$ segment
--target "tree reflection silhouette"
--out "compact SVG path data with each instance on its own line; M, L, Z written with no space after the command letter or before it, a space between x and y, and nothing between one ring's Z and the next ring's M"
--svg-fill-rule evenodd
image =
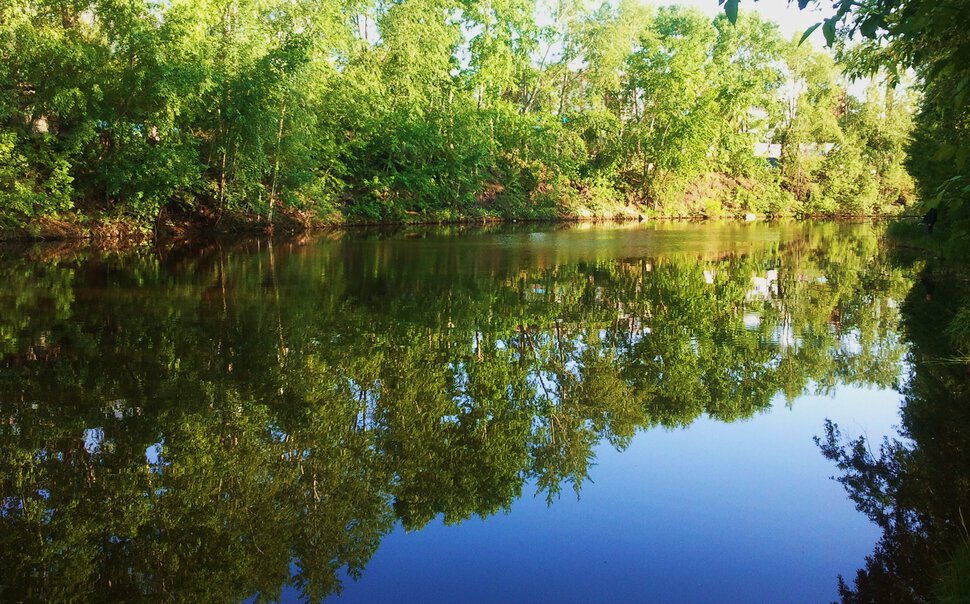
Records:
M840 577L839 590L843 602L889 602L964 601L969 594L966 575L969 569L967 517L970 512L970 384L970 372L965 358L967 342L940 329L970 296L970 289L960 267L917 266L920 276L917 285L910 292L903 307L905 329L912 344L910 356L910 376L904 388L899 439L885 439L878 447L863 437L848 441L835 425L827 423L824 438L817 439L824 455L835 462L841 474L838 478L858 508L883 530L883 535L851 585ZM958 597L947 599L946 575L960 572L963 583ZM955 557L962 566L949 568Z

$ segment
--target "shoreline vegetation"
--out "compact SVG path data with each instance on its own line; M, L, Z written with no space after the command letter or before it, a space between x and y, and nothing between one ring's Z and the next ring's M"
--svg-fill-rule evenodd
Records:
M100 222L96 220L80 220L75 217L35 219L20 227L0 230L0 245L52 243L120 249L144 243L162 244L203 242L225 237L260 237L269 236L300 237L320 232L351 229L465 226L498 226L520 224L550 224L554 225L686 222L734 222L739 223L817 220L834 221L885 220L899 219L902 224L920 219L918 214L817 215L813 216L768 216L751 214L708 216L703 215L657 216L631 212L594 216L565 216L546 218L447 217L421 216L395 221L307 221L305 216L281 214L272 228L260 216L239 216L217 223L201 220L197 217L182 217L162 220L151 228L140 228L136 225L117 220ZM892 232L895 245L905 246L911 238L916 249L931 251L926 241L902 226Z
M918 189L905 163L920 94L884 70L852 89L838 54L782 38L777 26L754 13L711 18L696 10L677 6L654 7L629 0L595 6L564 0L553 6L531 0L425 0L345 2L328 0L218 0L204 5L187 0L158 3L141 0L15 0L0 12L0 232L36 238L95 236L156 237L160 227L187 225L262 225L268 230L313 225L509 220L761 216L821 216L895 214L916 203Z

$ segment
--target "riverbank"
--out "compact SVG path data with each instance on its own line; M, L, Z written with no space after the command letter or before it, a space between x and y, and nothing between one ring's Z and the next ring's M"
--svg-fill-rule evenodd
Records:
M153 222L148 223L122 217L67 214L30 219L22 224L0 227L0 243L71 242L89 242L102 247L111 248L158 242L203 240L221 236L279 233L298 234L321 230L357 227L427 225L473 225L480 224L606 222L690 220L733 220L744 221L789 219L802 220L844 220L906 218L900 214L834 214L830 215L756 214L752 212L704 212L669 214L634 205L615 205L593 209L586 207L574 208L546 216L518 215L461 214L453 212L409 213L396 220L367 220L346 217L336 212L322 218L307 212L291 210L277 212L271 224L263 215L240 212L217 217L203 212L179 211L164 212Z

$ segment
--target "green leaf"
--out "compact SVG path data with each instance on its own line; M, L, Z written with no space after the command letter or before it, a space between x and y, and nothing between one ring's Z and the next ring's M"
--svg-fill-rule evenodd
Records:
M735 24L737 19L738 14L738 10L739 0L725 0L724 7L725 13L729 21L733 24Z
M968 94L970 91L970 75L961 79L956 86L955 89L953 108L958 112L962 109Z
M822 28L823 34L825 38L827 46L832 46L835 40L837 18L829 18L824 21Z
M805 31L801 37L798 44L800 45L806 41L823 23L819 22L811 26L807 29Z
M954 156L956 149L953 145L947 144L941 144L938 149L934 157L934 161L944 161Z
M956 93L954 97L954 103L953 107L956 111L960 111L963 106L967 96L968 90L964 89Z
M949 204L950 210L958 210L962 207L964 200L960 197L954 197Z
M867 38L874 39L876 35L876 31L879 23L879 18L876 16L871 16L863 21L860 27L861 34Z
M936 61L932 62L932 66L928 73L925 77L925 81L932 81L941 78L953 69L949 61L941 60Z
M955 163L958 169L963 169L970 154L970 148L963 146L956 150L955 157Z

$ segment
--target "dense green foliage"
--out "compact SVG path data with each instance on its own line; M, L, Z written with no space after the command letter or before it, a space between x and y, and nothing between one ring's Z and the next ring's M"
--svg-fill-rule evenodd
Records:
M836 65L825 55L780 39L776 27L751 15L731 22L674 6L653 10L628 0L591 10L572 0L548 6L525 0L404 0L400 1L184 0L10 0L0 10L0 220L9 225L47 216L113 216L146 225L170 213L192 212L216 220L245 213L271 221L276 208L305 217L360 220L585 216L611 214L718 215L724 213L867 213L897 208L912 197L912 187L901 163L910 128L907 102L871 95L864 103L848 96ZM780 170L754 154L758 142L782 145Z
M833 2L833 13L821 23L827 41L838 48L838 53L849 74L857 76L888 72L890 84L897 84L914 73L916 77L915 87L921 92L908 151L908 167L924 200L924 209L936 209L942 237L949 240L950 253L965 254L970 247L970 124L970 36L965 21L970 9L968 0L866 0L861 2ZM799 0L798 6L803 9L809 4L825 4L814 0ZM734 0L732 10L736 12L738 1ZM891 104L887 98L887 112Z
M420 528L438 516L448 523L494 514L534 488L547 497L585 485L598 442L624 448L638 430L687 426L703 415L730 423L767 410L779 393L792 401L805 391L827 393L840 384L894 385L905 350L897 304L913 286L909 272L887 266L877 229L826 224L818 226L644 229L637 233L599 232L598 245L583 247L589 232L483 233L450 240L432 235L389 238L347 235L305 246L253 243L247 248L213 246L196 254L1 259L0 278L13 286L0 291L0 578L5 601L239 601L254 594L271 601L284 584L296 585L311 600L338 590L340 573L359 574L391 527Z

